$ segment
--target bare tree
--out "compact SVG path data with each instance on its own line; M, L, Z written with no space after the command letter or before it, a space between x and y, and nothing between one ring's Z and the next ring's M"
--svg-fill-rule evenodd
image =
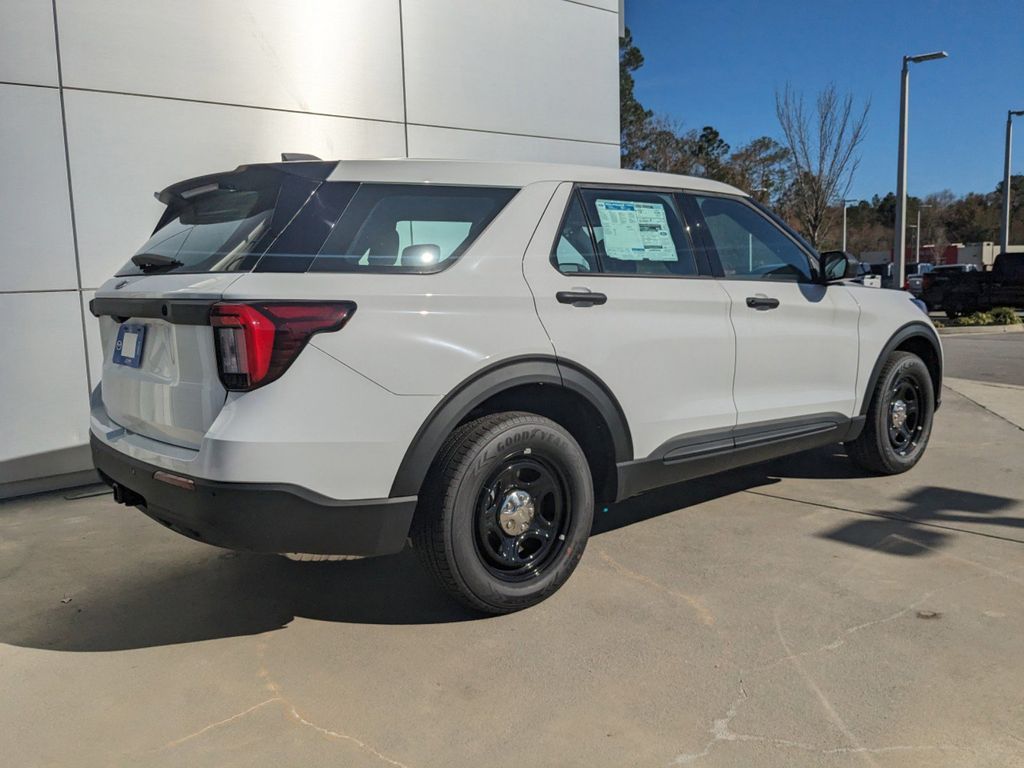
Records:
M865 128L870 102L866 102L861 110L855 109L853 96L848 94L841 96L833 83L818 93L814 112L806 108L803 94L794 92L788 83L782 93L776 92L776 111L793 168L792 185L787 196L791 212L812 244L817 247L826 235L831 224L836 201L846 197L859 162L857 151L865 136Z

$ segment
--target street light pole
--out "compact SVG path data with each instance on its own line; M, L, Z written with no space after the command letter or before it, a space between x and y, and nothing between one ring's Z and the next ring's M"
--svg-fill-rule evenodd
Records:
M843 206L843 213L842 236L842 246L841 250L845 253L847 249L847 210L845 201L844 199Z
M1003 204L1001 222L1001 252L1005 253L1008 249L1010 236L1010 197L1011 165L1012 117L1024 115L1024 110L1011 110L1007 112L1004 175Z
M920 234L921 228L921 217L920 206L917 211L916 229L915 238L915 262L920 265L920 242L921 238Z
M843 208L842 239L842 246L841 250L845 253L847 249L847 203L857 201L857 199L844 199L841 200Z
M909 63L917 63L947 57L947 53L943 51L913 56L904 56L901 74L900 123L900 132L898 148L898 164L896 202L896 214L894 240L894 261L897 265L896 284L901 289L904 283L905 269L906 210L906 182L907 160L908 121Z
M915 242L915 261L920 265L921 216L921 208L929 208L933 206L929 205L919 205L917 208L916 235Z

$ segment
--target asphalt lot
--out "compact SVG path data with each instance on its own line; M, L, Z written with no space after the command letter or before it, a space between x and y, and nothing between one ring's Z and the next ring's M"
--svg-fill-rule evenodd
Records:
M943 336L942 341L946 359L946 376L1003 384L1024 385L1024 333L991 334Z
M185 540L103 495L66 501L60 493L0 504L0 764L14 766L494 766L1024 766L1024 424L947 389L928 453L914 472L883 479L861 476L837 449L818 451L644 496L603 512L579 569L564 589L539 607L507 617L478 619L451 605L422 575L411 553L372 560L311 565L225 552ZM944 338L950 375L962 381L993 376L1006 396L1024 398L1024 367L1024 335Z

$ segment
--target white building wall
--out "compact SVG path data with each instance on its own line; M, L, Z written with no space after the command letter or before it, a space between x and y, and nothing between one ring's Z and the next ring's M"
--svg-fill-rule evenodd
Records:
M151 193L176 180L252 162L276 161L283 151L311 153L329 160L405 156L552 160L617 166L619 0L175 0L2 0L0 10L0 336L0 497L89 478L87 397L100 371L96 325L86 306L96 286L113 273L148 235L161 211Z

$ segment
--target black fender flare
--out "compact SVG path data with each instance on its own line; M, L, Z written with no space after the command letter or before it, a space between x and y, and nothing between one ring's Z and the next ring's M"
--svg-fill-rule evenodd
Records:
M866 416L871 401L871 397L877 385L881 370L889 356L902 344L909 339L917 337L925 339L932 347L936 355L938 363L933 382L936 410L941 402L942 369L943 359L941 345L937 334L931 325L920 321L912 321L900 327L890 338L881 351L873 367L867 383L860 411L860 416Z
M616 462L628 461L634 458L630 431L622 408L607 386L594 374L582 366L553 356L538 355L510 358L485 367L460 383L432 409L414 437L404 456L392 485L390 497L417 496L432 463L446 438L471 411L486 400L500 393L523 385L542 384L565 388L581 396L591 404L605 421L612 439Z

